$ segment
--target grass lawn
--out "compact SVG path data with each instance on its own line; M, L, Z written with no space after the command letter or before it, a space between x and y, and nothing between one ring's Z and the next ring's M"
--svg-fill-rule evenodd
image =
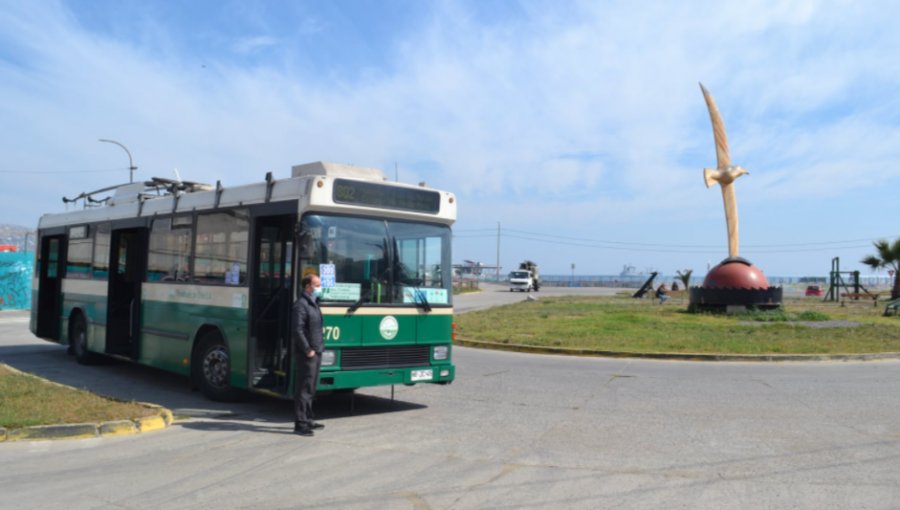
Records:
M540 297L537 301L525 302L458 315L455 319L461 339L525 345L578 348L628 352L712 353L731 354L819 354L900 352L900 317L881 317L883 306L873 307L871 303L855 303L842 307L836 303L825 303L819 298L787 298L783 311L753 313L733 316L687 313L687 299L675 297L662 306L652 299L635 299L621 295L613 297Z
M158 414L157 410L134 403L116 401L93 394L89 392L51 383L37 377L12 370L0 362L0 427L11 429L37 425L50 425L76 423L93 423L107 421L138 418Z

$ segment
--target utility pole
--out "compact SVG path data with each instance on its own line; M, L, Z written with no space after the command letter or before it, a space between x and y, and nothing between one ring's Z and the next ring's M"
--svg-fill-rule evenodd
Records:
M100 139L97 141L102 142L111 143L120 146L127 154L129 159L130 183L133 183L133 174L137 167L133 163L132 157L130 151L122 144L114 140L104 139Z
M497 241L496 258L496 268L497 282L500 283L500 245L501 225L499 221L497 223L497 238L496 243Z

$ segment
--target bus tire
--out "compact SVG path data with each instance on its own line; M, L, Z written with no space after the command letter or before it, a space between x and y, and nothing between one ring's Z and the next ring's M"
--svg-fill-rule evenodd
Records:
M87 344L87 330L84 318L80 313L73 317L73 321L70 329L69 338L71 349L78 363L84 365L96 364L99 358L96 354L89 351Z
M203 334L198 341L197 355L194 359L192 367L195 380L204 395L211 400L218 401L235 401L237 392L229 383L230 377L230 356L226 346L219 333L215 331L210 331Z

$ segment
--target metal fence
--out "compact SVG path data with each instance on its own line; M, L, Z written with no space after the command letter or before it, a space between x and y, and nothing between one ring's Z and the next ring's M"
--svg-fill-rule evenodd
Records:
M0 256L0 310L17 309L27 309L31 307L31 287L34 257L34 253L2 252Z

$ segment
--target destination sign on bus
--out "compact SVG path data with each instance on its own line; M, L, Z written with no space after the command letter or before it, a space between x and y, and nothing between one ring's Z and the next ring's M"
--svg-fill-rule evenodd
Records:
M336 179L333 189L333 201L338 203L404 210L434 214L440 211L440 194L435 191L387 186L365 182L340 179Z

